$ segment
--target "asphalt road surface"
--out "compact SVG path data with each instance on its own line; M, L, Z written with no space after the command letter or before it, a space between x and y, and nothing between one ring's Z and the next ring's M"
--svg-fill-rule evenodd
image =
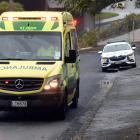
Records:
M99 55L96 53L91 51L82 53L80 54L81 62L81 68L80 75L81 79L80 86L80 92L79 107L76 109L69 109L67 113L67 118L63 121L58 120L56 115L46 115L43 113L10 112L0 112L0 140L125 140L123 139L132 140L139 140L140 130L140 94L140 56L139 57L140 51L139 46L136 51L137 64L137 68L124 69L118 72L114 71L109 72L105 73L101 72L99 61Z

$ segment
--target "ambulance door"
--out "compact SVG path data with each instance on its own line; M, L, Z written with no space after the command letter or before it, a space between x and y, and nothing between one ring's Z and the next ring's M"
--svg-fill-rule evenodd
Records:
M74 84L74 72L75 68L74 70L74 64L72 63L67 63L65 64L67 68L67 82L68 82L67 86L68 94L69 94L68 98L68 102L70 102L71 101L73 97L72 92L73 94ZM72 44L71 36L70 32L68 32L65 37L65 58L68 57L69 57L69 50L72 49L72 45L71 42Z
M73 66L73 70L72 68L73 72L73 81L74 87L75 89L77 85L79 80L79 61L80 61L78 49L78 43L77 34L75 29L72 29L71 32L71 36L72 44L71 42L72 46L71 44L71 49L76 51L76 62L71 64L73 65Z

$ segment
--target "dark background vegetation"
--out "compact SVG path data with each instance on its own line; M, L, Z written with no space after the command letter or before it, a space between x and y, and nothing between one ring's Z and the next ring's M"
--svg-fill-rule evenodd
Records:
M34 10L44 10L45 6L45 0L13 0L14 2L18 2L22 4L23 4L24 9L25 9L29 11ZM5 1L9 1L7 0L0 0L0 2Z
M106 39L113 36L121 34L126 33L134 29L133 27L133 23L135 23L135 28L139 28L140 23L139 22L140 17L139 15L135 15L131 14L133 15L128 16L122 21L116 21L108 24L110 24L109 26L104 28L102 26L91 29L88 31L83 31L78 33L79 43L80 47L96 46L98 41ZM77 14L78 12L78 16L81 16L83 12L88 12L95 16L95 14L100 13L101 10L105 7L113 3L118 2L123 0L77 0L79 1L73 0L54 0L52 1L56 1L60 3L63 3L65 7L65 10L70 11ZM41 10L45 10L46 6L46 0L14 0L12 1L20 3L23 5L23 9L29 11L36 10L40 11ZM0 0L0 2L4 1L8 1L7 2L10 0ZM82 22L81 20L80 22Z

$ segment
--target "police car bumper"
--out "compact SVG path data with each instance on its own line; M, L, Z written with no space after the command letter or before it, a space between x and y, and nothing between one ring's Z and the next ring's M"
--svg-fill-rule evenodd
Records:
M126 61L122 62L118 61L120 62L113 62L106 64L102 64L102 68L114 68L127 67L135 64L135 61Z
M0 93L0 110L6 111L15 110L35 110L39 109L40 110L49 109L47 110L52 109L56 109L60 107L63 101L63 95L65 94L61 93L46 94L44 93L38 94L18 95L8 94Z

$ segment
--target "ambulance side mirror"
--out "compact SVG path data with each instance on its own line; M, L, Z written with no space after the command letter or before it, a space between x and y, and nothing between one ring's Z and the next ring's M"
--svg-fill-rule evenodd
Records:
M76 51L74 50L69 50L69 57L65 57L65 63L75 63L76 61Z

